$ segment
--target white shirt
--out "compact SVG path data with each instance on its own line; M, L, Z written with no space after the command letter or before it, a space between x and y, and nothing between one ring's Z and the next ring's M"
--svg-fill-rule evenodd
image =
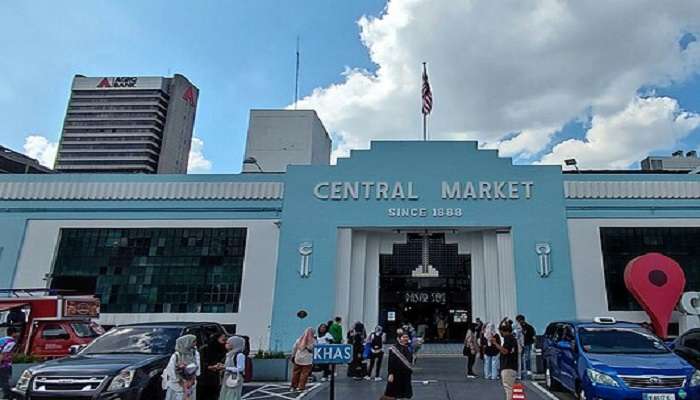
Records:
M333 337L330 333L326 332L323 336L317 338L317 343L320 344L332 344L334 341Z
M162 374L162 386L163 390L171 390L177 392L184 392L184 390L180 384L176 372L176 353L173 353L165 369ZM198 351L195 351L195 362L197 366L196 376L200 376L201 372L201 368L200 355Z

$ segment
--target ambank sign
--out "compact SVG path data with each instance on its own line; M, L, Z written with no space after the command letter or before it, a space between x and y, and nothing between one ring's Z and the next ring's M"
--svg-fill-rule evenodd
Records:
M416 191L413 182L356 181L348 182L340 182L321 182L315 185L313 191L315 197L321 200L419 200L419 196ZM453 182L441 181L441 198L445 200L506 200L531 199L533 194L534 181L479 181Z

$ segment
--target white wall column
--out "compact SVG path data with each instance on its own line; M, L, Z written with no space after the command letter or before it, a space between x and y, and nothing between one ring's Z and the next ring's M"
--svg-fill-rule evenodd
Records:
M364 312L365 275L367 256L367 241L368 233L360 231L353 232L352 244L350 274L350 308L347 323L350 325L357 321L363 321Z
M352 255L352 229L342 228L337 230L336 267L336 282L335 315L331 317L340 316L346 323L348 318L350 310L350 284L351 280L350 276Z
M513 249L512 236L510 230L498 230L496 234L498 257L498 264L500 283L501 316L507 316L514 318L517 312L516 293L516 286L514 266Z
M498 259L497 240L495 231L482 231L483 249L483 264L486 307L486 311L485 316L486 320L496 323L502 318L500 301L501 301L500 285L498 263Z

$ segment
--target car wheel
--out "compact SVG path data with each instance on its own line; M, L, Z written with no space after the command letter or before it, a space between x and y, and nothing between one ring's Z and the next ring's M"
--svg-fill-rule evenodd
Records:
M552 391L556 391L560 389L560 387L558 383L552 376L551 371L549 367L545 367L545 384L548 390Z

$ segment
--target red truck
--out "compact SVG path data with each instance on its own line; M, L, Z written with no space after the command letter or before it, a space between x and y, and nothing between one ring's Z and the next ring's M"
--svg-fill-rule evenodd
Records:
M93 320L99 317L100 304L99 299L93 296L77 296L56 294L50 290L44 289L5 289L0 292L0 313L5 314L3 320L3 326L14 326L20 329L21 336L18 342L18 352L44 359L62 357L70 354L71 347L86 345L105 331Z

